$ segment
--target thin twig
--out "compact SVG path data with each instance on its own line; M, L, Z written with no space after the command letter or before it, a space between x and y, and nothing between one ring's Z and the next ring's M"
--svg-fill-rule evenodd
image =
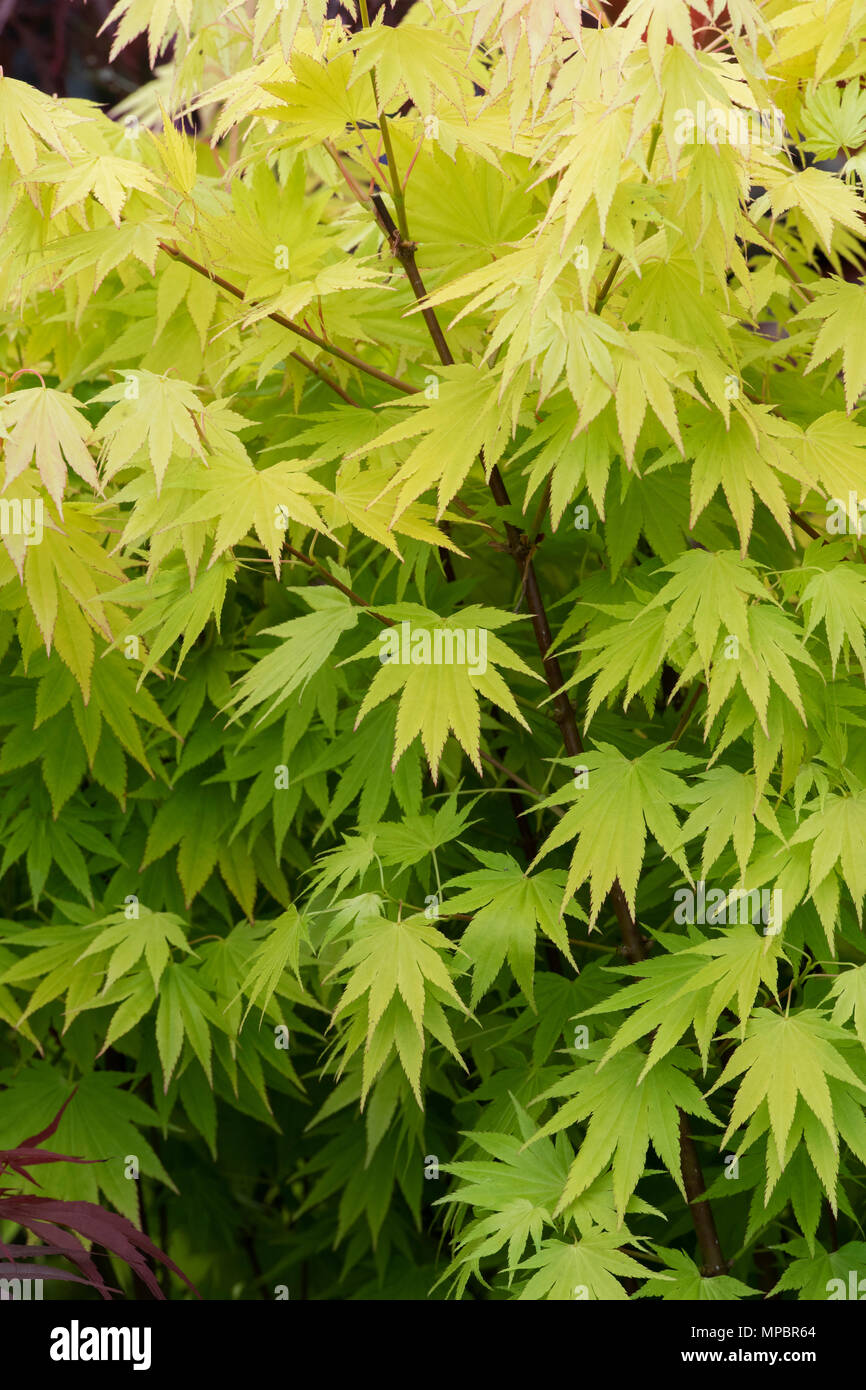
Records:
M273 311L267 314L268 318L331 355L360 371L407 395L417 394L419 389L377 368L345 349L341 348L278 312ZM245 301L244 292L237 286L228 281L177 248L160 241L158 246L168 255L190 267L241 301Z

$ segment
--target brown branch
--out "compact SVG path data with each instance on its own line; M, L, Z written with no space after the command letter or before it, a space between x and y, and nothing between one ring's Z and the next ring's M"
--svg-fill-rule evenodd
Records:
M356 400L340 385L338 381L323 369L317 366L302 354L293 350L289 355L307 370L318 378L349 405L360 408L360 402Z
M813 540L822 540L824 539L816 529L803 517L792 508L789 507L789 513L793 521Z
M326 582L340 591L352 601L363 608L379 621L389 627L395 625L392 620L379 613L358 594L331 574L329 570L313 557L286 544L285 550L297 560L318 571Z
M543 794L517 774L512 772L501 760L481 750L480 755L481 759L497 769L511 781L532 795L540 799Z
M794 287L804 300L808 303L814 302L815 295L804 283L799 275L781 251L767 234L761 230L751 217L743 213L743 219L755 232L763 244L761 248L767 251L777 259L786 271Z
M683 711L670 742L670 746L675 746L684 732L687 726L699 698L705 688L703 683L699 683L695 688Z
M274 311L266 315L269 319L322 349L326 353L343 361L357 370L380 381L404 394L416 394L419 389L377 368L345 349L339 347L278 312ZM159 246L165 253L199 273L239 300L245 301L244 291L178 249L160 241Z
M553 699L554 718L558 725L566 751L570 756L579 756L584 750L572 705L563 687L564 679L558 659L551 651L552 636L546 610L532 558L532 542L513 523L505 521L507 548L518 567L524 585L536 642L541 656L545 679ZM426 300L427 292L416 263L414 243L404 242L380 196L374 195L371 200L381 227L387 236L393 252L403 266L412 289L419 302ZM628 958L636 962L646 957L643 942L618 879L611 888L610 899L619 924ZM454 359L434 309L426 304L421 310L440 360L446 366L454 365ZM510 497L498 467L493 465L488 476L488 484L498 507L510 507Z
M695 1143L691 1135L685 1113L679 1110L680 1155L682 1175L689 1203L689 1208L697 1234L704 1262L702 1272L706 1278L726 1274L728 1270L719 1241L712 1209L708 1200L703 1197L706 1188Z

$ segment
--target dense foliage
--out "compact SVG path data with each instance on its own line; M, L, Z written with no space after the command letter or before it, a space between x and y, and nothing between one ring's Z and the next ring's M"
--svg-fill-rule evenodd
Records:
M101 1163L58 1164L39 1177L50 1200L99 1202L138 1224L208 1298L837 1298L866 1272L860 1225L866 1137L866 743L866 586L859 522L866 505L863 188L866 135L866 12L851 0L631 1L603 12L562 0L429 0L402 14L327 18L325 0L120 0L108 20L115 54L145 33L153 78L109 113L0 76L0 189L4 487L0 501L0 1149L56 1126L57 1150ZM6 1201L29 1188L21 1168L3 1174ZM133 1288L117 1261L109 1282Z

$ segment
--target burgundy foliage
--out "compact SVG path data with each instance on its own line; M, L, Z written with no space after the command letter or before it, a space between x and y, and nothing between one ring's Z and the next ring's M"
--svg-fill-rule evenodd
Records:
M105 1300L118 1290L106 1284L85 1241L93 1242L122 1260L157 1300L165 1297L147 1261L158 1262L180 1277L198 1298L198 1291L184 1273L152 1241L127 1218L95 1203L19 1193L0 1186L0 1220L13 1221L43 1241L39 1246L9 1245L0 1240L0 1277L39 1278L81 1283L96 1289ZM40 1164L105 1162L46 1151L39 1146L55 1132L74 1090L47 1127L14 1148L0 1151L0 1181L7 1170L39 1186L27 1169ZM43 1263L31 1263L48 1255L64 1257L78 1269L78 1274Z

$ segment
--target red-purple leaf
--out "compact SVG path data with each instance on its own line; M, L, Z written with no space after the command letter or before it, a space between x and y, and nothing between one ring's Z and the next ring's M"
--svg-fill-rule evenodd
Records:
M20 1148L35 1147L55 1133L65 1110L77 1092L78 1087L76 1086L61 1106L52 1120L47 1127L38 1133L22 1141Z
M25 1267L18 1263L0 1263L0 1278L16 1278L22 1280L37 1279L71 1282L89 1285L89 1280L71 1272L46 1265L29 1265ZM27 1249L39 1249L40 1254L45 1252L40 1247Z
M63 1271L49 1271L46 1276L85 1283L96 1289L105 1300L112 1296L84 1242L95 1242L124 1261L157 1299L165 1298L145 1257L162 1264L186 1283L196 1297L200 1296L191 1281L149 1237L124 1216L87 1201L66 1201L38 1195L18 1194L0 1188L0 1219L15 1222L48 1243L32 1248L40 1255L59 1254L77 1266L83 1277ZM26 1170L28 1166L58 1162L87 1163L105 1161L43 1151L36 1147L55 1132L65 1109L74 1094L74 1089L48 1126L13 1149L0 1150L0 1174L9 1169L32 1182L36 1182ZM10 1261L10 1268L17 1269L15 1250L21 1248L4 1245L0 1240L0 1253ZM35 1277L33 1265L23 1277ZM48 1266L37 1266L48 1271Z

